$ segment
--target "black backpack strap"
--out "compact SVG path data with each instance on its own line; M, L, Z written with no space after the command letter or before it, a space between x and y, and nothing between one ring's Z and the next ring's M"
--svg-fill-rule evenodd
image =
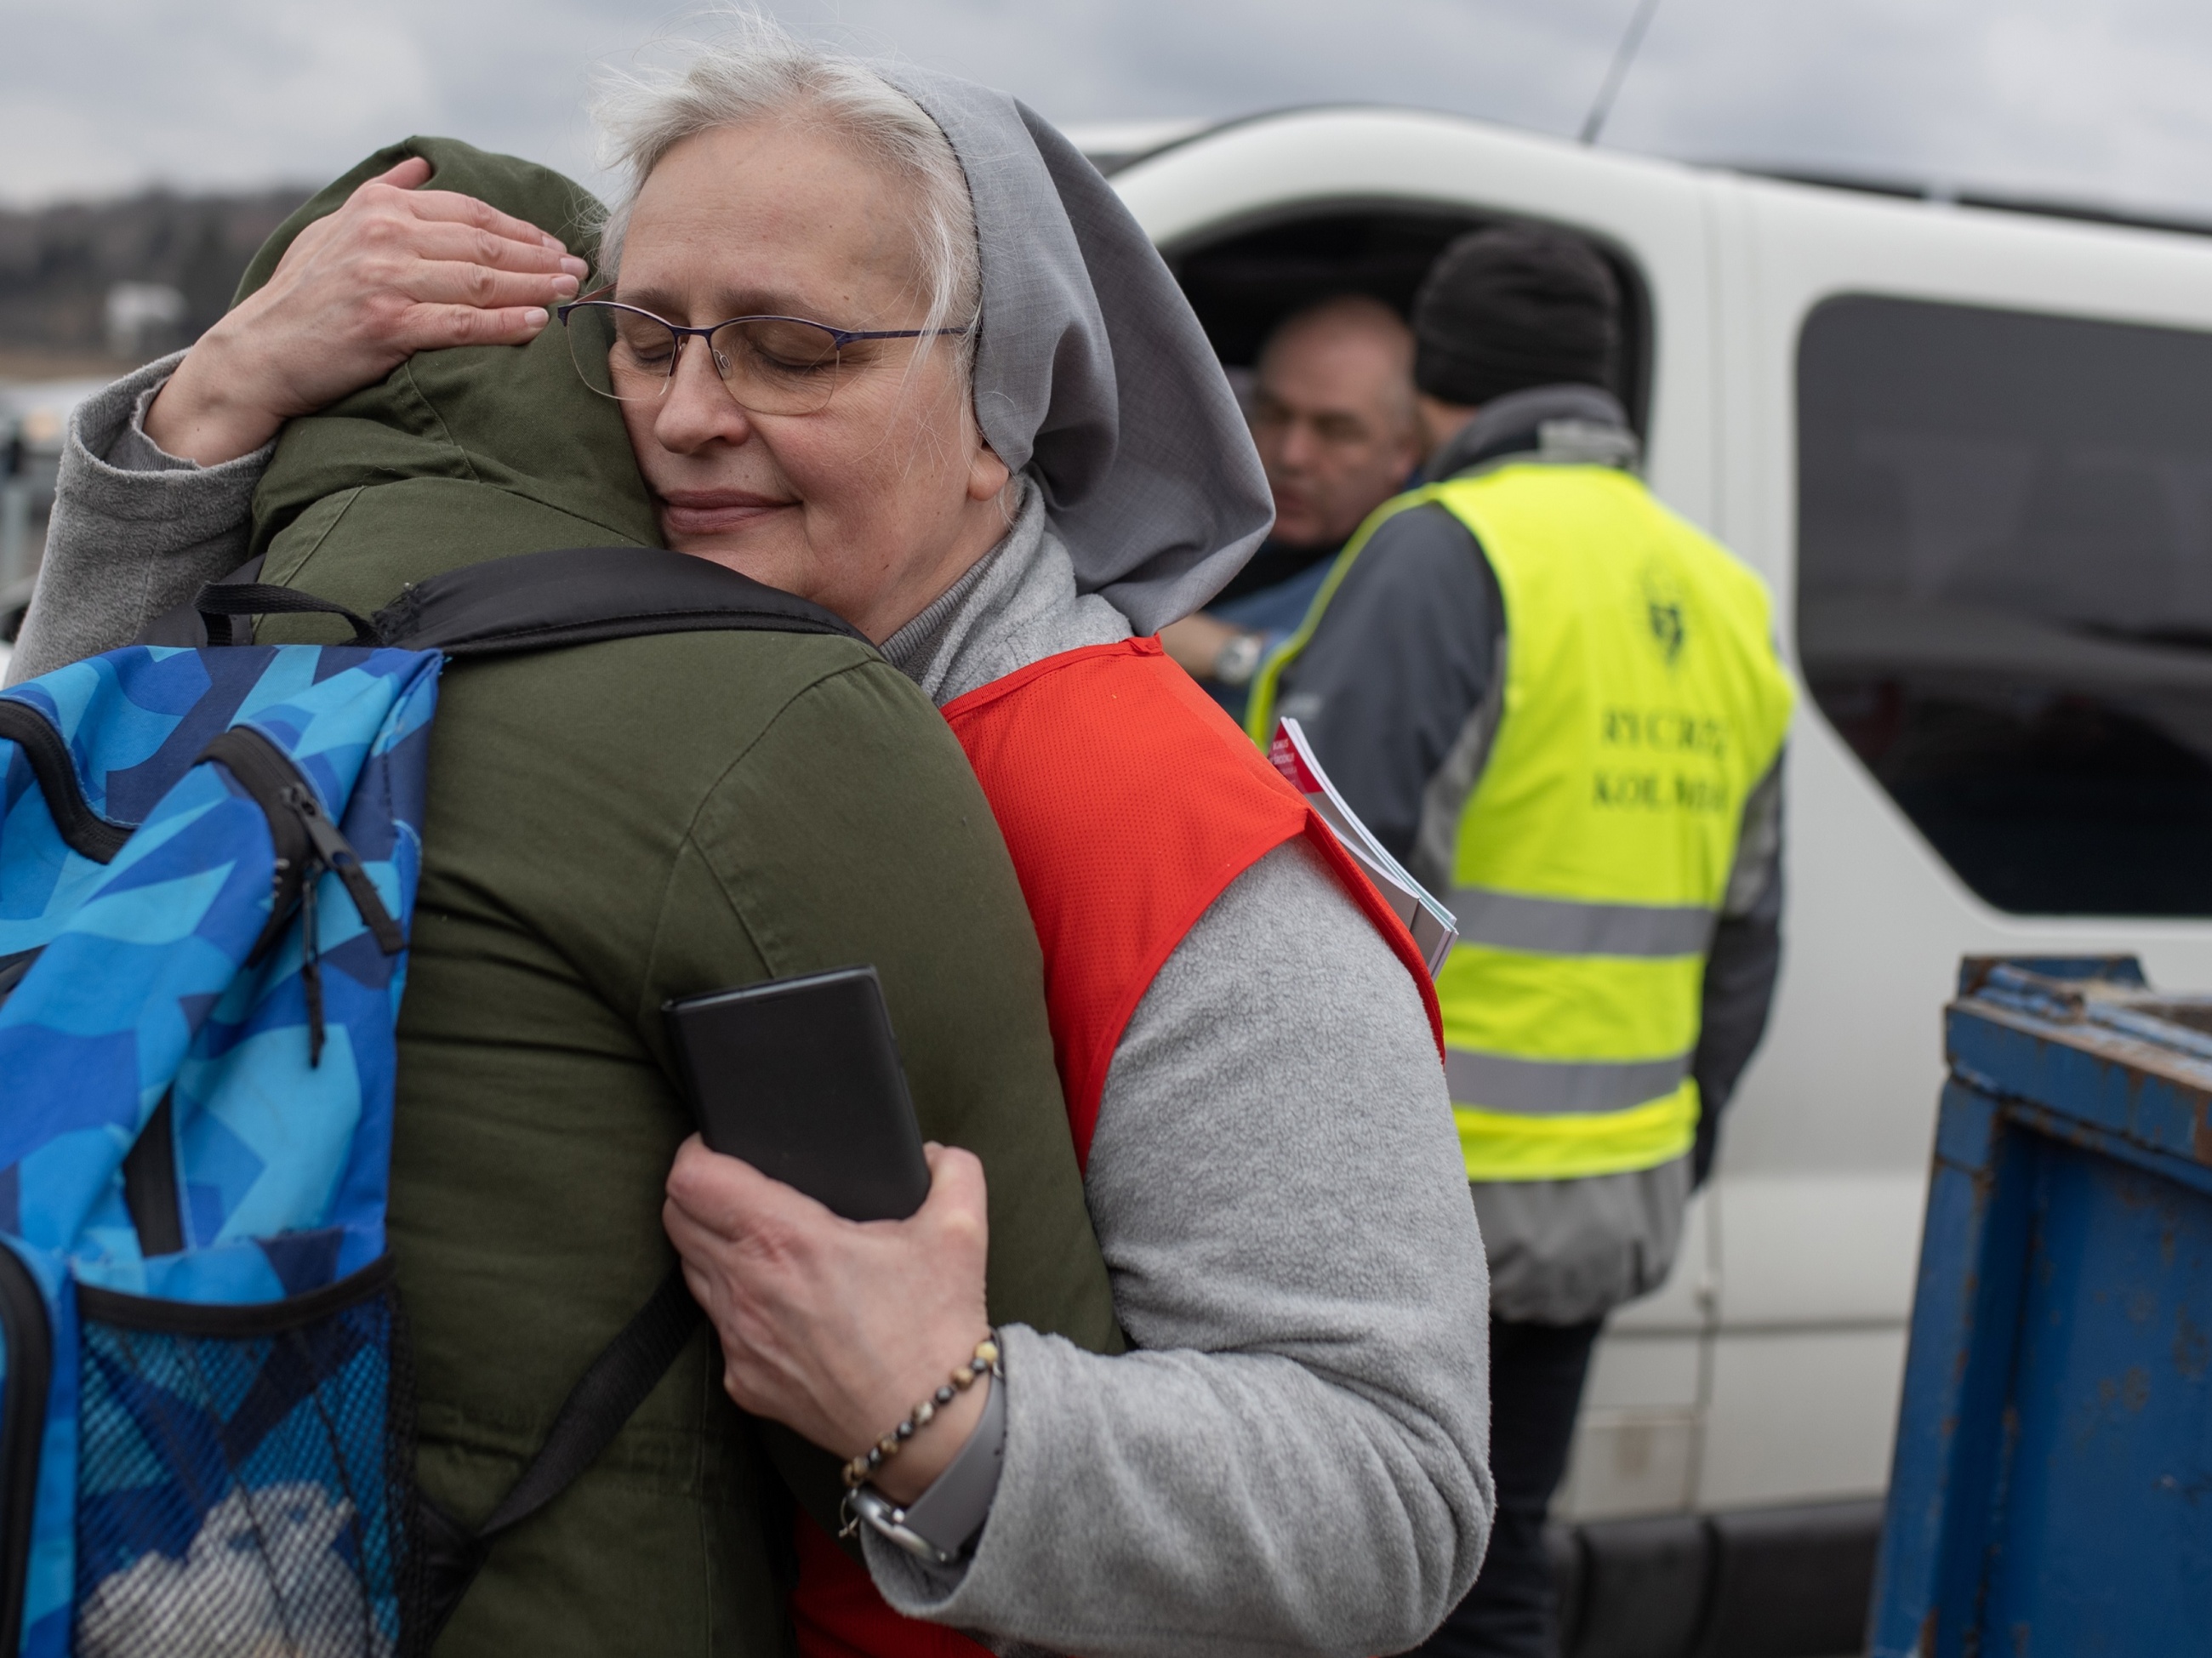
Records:
M346 619L354 629L353 644L378 645L374 624L346 607L300 591L258 580L265 556L257 556L229 574L202 586L192 599L155 617L139 635L135 644L196 647L252 644L251 617L259 614L329 613Z
M690 1296L679 1266L672 1267L651 1299L592 1362L564 1401L544 1443L508 1492L474 1531L463 1527L426 1497L419 1498L422 1570L427 1606L426 1649L458 1606L496 1537L541 1510L570 1485L600 1455L663 1377L702 1321L702 1311Z
M251 617L264 614L327 613L343 617L352 626L355 644L374 646L380 643L372 623L344 606L295 589L258 580L264 557L258 555L228 574L202 586L191 601L157 616L139 635L135 644L198 647L252 644Z
M214 646L251 643L251 629L234 628L231 619L264 614L328 613L351 623L356 644L439 650L452 659L488 657L654 634L730 630L833 635L867 642L860 632L826 609L696 556L657 549L616 547L567 549L513 556L457 568L408 586L395 602L365 619L343 605L290 588L258 582L259 558L202 589L191 604L160 616L137 641L143 644Z
M239 638L230 619L264 614L324 613L345 618L354 630L353 644L374 647L382 642L374 623L343 605L291 588L269 583L223 581L204 585L194 600L194 607L205 623L209 642L214 646L251 642Z
M248 643L250 639L235 637L231 622L226 617L211 639L210 619L198 609L198 601L209 586L257 582L265 558L258 554L234 570L203 587L194 598L155 616L133 642L138 645L198 648L214 644Z
M723 629L836 635L866 642L858 630L828 610L697 556L657 549L586 547L520 555L458 568L408 586L399 598L373 618L383 643L408 648L438 649L458 659L505 654L647 635Z

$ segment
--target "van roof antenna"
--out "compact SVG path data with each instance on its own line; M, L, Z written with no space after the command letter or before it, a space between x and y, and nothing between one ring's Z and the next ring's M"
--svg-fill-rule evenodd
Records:
M1578 141L1584 145L1595 145L1611 112L1611 109L1657 9L1661 0L1640 0L1620 42L1607 74L1582 128Z

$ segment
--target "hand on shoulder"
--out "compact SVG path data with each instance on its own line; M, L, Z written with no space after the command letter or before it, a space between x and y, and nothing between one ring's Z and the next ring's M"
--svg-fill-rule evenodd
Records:
M416 351L458 346L524 343L546 325L551 304L574 295L587 267L552 235L465 195L418 188L431 173L428 161L412 157L356 189L338 210L302 229L265 285L227 314L191 350L147 412L146 434L167 452L210 466L247 454L269 441L287 419L317 410L384 377Z

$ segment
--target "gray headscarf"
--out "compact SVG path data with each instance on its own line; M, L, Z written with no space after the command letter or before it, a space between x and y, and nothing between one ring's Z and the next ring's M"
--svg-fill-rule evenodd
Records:
M1080 590L1103 594L1145 635L1203 605L1243 564L1272 524L1271 495L1243 416L1195 316L1152 244L1103 177L1059 132L1011 96L957 78L898 63L869 66L920 104L945 134L969 180L981 241L983 319L975 361L975 403L984 438L1012 470L1028 469L1042 488L1051 526L1072 554Z

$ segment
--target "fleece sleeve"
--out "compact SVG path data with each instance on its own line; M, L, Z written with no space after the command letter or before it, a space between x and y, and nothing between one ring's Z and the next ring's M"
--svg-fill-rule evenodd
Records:
M129 374L76 406L69 425L38 582L8 669L11 683L131 641L153 618L189 600L203 584L228 574L244 561L251 529L252 499L275 445L206 469L161 452L143 431L145 410L180 361L180 353Z

